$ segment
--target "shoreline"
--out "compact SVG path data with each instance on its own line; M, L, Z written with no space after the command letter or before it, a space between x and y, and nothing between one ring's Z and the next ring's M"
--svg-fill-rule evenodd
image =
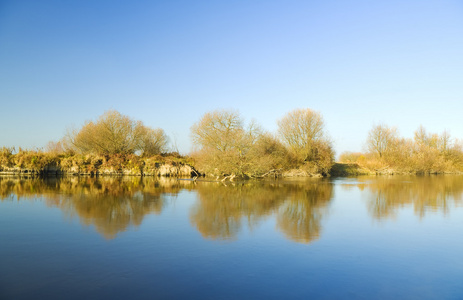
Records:
M463 174L460 170L414 170L410 168L399 170L388 166L378 169L371 169L356 163L334 163L326 174L312 173L308 166L291 169L273 169L262 175L256 174L245 174L239 175L223 173L219 176L195 169L195 161L186 156L164 154L150 157L142 157L134 155L114 155L110 156L90 155L64 155L31 151L22 151L16 154L4 153L0 158L0 176L40 176L44 177L63 176L139 176L188 178L201 177L216 178L217 181L227 181L266 178L294 178L298 177L305 178L369 176L412 175Z

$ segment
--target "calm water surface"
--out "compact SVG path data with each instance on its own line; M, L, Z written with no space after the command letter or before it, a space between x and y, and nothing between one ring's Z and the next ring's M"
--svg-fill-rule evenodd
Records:
M419 299L463 299L463 176L429 176L425 177L385 177L228 183L179 181L174 179L132 178L84 178L36 179L0 178L0 299L295 299L389 299L396 298Z

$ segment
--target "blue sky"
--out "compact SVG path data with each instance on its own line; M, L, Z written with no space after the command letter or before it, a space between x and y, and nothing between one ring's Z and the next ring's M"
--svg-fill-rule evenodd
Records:
M59 140L70 126L79 127L87 120L96 118L108 109L115 109L150 126L163 128L184 154L190 151L190 127L206 112L217 109L237 109L247 121L254 119L270 132L277 132L276 121L295 108L310 108L321 113L338 154L344 151L361 151L369 129L379 122L397 127L402 136L411 137L421 123L430 132L450 131L452 137L463 138L463 1L457 1L194 1L0 1L0 146L43 147L50 140Z

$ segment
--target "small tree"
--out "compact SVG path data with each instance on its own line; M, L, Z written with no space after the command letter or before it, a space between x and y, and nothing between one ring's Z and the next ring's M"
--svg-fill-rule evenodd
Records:
M285 146L274 136L268 133L263 133L258 138L251 149L248 154L249 158L249 172L257 176L265 174L277 174L283 170L288 168L291 164L292 157Z
M282 119L278 121L279 133L284 142L294 154L299 164L304 163L312 163L323 162L323 169L326 170L331 166L334 159L334 154L331 143L325 132L323 119L320 113L307 109L296 109L285 115Z
M260 133L260 128L253 121L246 130L243 125L243 121L238 112L222 110L223 111L215 111L206 113L200 120L191 127L191 135L194 145L199 149L194 155L202 169L207 172L218 175L227 174L243 175L247 173L249 164L247 155Z
M104 113L96 122L90 121L86 123L79 131L74 130L67 135L65 145L71 145L81 153L94 153L102 155L125 154L132 154L140 150L144 156L158 154L166 150L168 139L162 129L152 129L146 126L140 121L135 121L127 116L123 115L116 111L111 110Z
M223 153L237 146L237 142L243 134L243 122L237 111L227 111L223 110L221 111L215 111L206 113L199 122L195 123L191 128L191 135L194 144L204 149L215 150Z
M49 141L45 147L45 151L49 153L57 154L61 154L65 152L65 149L62 141L54 142L56 141Z
M361 157L365 157L364 156L363 154L359 152L354 152L346 151L342 153L341 154L339 157L339 161L343 163L358 163Z
M385 125L381 124L375 126L369 131L366 143L367 147L370 152L375 153L382 159L386 153L392 151L398 139L397 129L391 128Z
M142 124L138 124L136 128L137 132L137 150L141 151L142 156L151 156L162 153L167 151L168 138L163 129L158 128L154 129L147 127Z
M104 155L113 154L129 154L134 152L136 148L136 142L135 129L136 123L127 116L125 116L116 111L113 110L105 112L102 116L100 116L97 122L87 122L75 136L72 143L83 153L87 153L92 152Z

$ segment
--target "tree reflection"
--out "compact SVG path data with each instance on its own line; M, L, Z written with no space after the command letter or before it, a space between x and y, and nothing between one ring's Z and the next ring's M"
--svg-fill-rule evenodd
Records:
M283 181L250 181L226 185L215 182L202 182L182 181L166 178L114 177L69 177L58 179L16 179L0 177L0 199L32 199L43 198L48 206L57 207L69 217L76 217L87 226L92 226L107 239L111 239L131 226L139 226L147 214L160 214L168 202L166 195L176 195L181 189L193 189L197 191L198 199L190 209L190 221L204 237L214 239L235 239L245 225L252 229L267 217L275 215L277 228L288 238L294 241L308 243L320 236L323 218L327 214L333 188L329 181L321 180Z
M190 218L192 222L204 237L215 239L235 239L243 224L246 221L251 228L264 218L272 214L277 214L277 227L291 240L307 243L317 238L320 234L322 217L327 213L327 206L332 196L332 184L320 181L289 182L271 182L257 183L253 182L231 185L226 187L216 183L198 184L197 188L199 200L191 211Z
M375 218L380 219L394 217L399 208L406 206L413 205L415 213L422 218L429 211L442 211L445 215L449 210L451 205L461 203L461 199L463 192L463 184L462 177L456 176L451 176L440 175L436 176L392 177L394 178L382 177L370 181L365 185L361 184L362 188L366 188L371 193L368 197L368 210Z
M197 185L197 192L200 199L192 209L190 215L191 221L204 237L213 238L228 239L235 238L240 229L243 221L247 221L251 227L258 223L259 220L275 211L284 200L284 192L275 185L250 182L224 186L219 183L202 183Z
M189 182L166 178L117 177L89 178L72 177L59 179L11 179L0 178L0 199L5 199L14 193L19 201L21 198L34 199L43 196L48 206L60 208L68 217L77 216L82 224L95 226L96 230L108 239L112 239L120 232L124 231L130 226L139 226L146 215L151 213L160 214L166 203L166 194L177 194L181 189L193 185Z
M277 219L278 226L283 233L289 238L297 242L308 243L319 238L321 230L321 223L322 219L327 213L329 203L333 196L332 183L316 184L311 184L301 185L292 187L288 193L289 196L279 211Z

